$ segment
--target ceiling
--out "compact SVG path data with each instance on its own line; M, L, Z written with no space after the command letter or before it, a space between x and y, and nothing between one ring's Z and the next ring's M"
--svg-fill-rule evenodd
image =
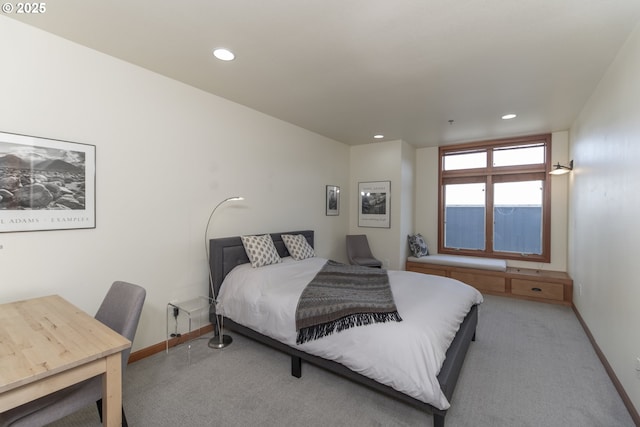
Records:
M568 129L632 30L640 20L640 0L220 0L57 0L47 2L45 14L8 16L89 47L342 142L354 145L374 142L373 134L384 134L384 140L402 140L419 147ZM212 48L224 46L236 53L236 60L224 63L211 56ZM505 113L517 113L515 120L501 120Z

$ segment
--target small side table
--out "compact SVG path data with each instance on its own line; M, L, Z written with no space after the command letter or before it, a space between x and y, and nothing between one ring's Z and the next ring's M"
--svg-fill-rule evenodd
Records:
M178 309L178 314L183 313L187 315L188 319L188 329L187 339L189 360L190 362L190 356L192 328L194 319L198 319L198 334L200 333L201 323L201 318L204 311L206 311L208 320L208 315L213 299L205 296L199 296L189 300L177 302L170 302L167 304L166 317L166 353L168 353L170 336L169 325L169 320L173 315L174 310Z

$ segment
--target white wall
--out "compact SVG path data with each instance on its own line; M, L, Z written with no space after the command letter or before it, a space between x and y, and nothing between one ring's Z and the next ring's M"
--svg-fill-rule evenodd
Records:
M415 232L420 233L426 238L430 254L437 254L438 244L438 178L439 152L437 147L429 147L416 150L416 187L415 202L416 206L415 221ZM512 260L506 260L509 266L525 268L531 268L558 271L567 271L567 230L568 206L568 176L550 176L551 182L551 263L528 262ZM568 164L568 132L564 131L552 132L552 163Z
M640 237L640 116L640 24L630 36L571 128L571 154L576 165L572 176L570 214L570 273L574 280L574 302L596 340L636 408L640 410L640 376L635 370L636 358L640 356L640 335L637 330L640 320L640 282L636 265Z
M416 149L415 208L415 228L414 233L418 233L422 234L426 241L428 246L429 254L437 254L438 244L438 178L439 152L438 147L428 147Z
M112 281L124 279L146 287L148 294L133 351L164 341L166 302L207 294L207 269L204 232L209 213L218 202L231 195L242 195L247 200L224 205L217 213L210 230L210 237L301 229L315 229L317 252L323 256L344 260L344 237L348 228L349 147L337 142L17 22L0 15L0 131L39 136L91 144L97 146L97 228L88 230L58 231L0 234L0 303L48 294L60 294L89 313L94 313ZM325 187L328 183L343 188L340 216L325 216Z
M398 140L351 147L350 178L351 199L341 199L351 204L349 234L366 234L374 256L382 261L385 268L394 269L403 269L406 258L406 235L413 228L413 204L415 164L415 149L404 141ZM390 228L371 228L358 226L358 182L391 181L391 199Z
M416 165L416 149L407 143L403 142L401 146L401 164L400 169L402 184L402 196L400 210L402 217L398 236L399 258L399 264L398 268L404 270L406 259L409 255L407 236L414 233L415 213L415 187Z

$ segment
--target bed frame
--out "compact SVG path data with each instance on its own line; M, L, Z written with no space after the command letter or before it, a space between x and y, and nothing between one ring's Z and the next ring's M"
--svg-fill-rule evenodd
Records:
M291 356L291 374L300 379L302 372L302 360L310 363L364 385L409 404L433 415L434 427L443 427L447 410L441 410L355 372L341 364L312 355L280 342L237 323L229 319L224 319L224 327L281 351ZM475 341L475 334L478 318L478 307L474 305L464 320L452 343L446 353L446 358L437 378L446 397L450 402L466 354L471 341ZM240 237L210 239L210 266L212 273L213 285L217 295L224 278L235 266L249 262ZM303 234L312 247L314 246L314 232L309 230L278 233L272 233L271 236L281 257L289 256L281 237L282 234ZM211 322L216 325L215 313L211 312L210 317Z

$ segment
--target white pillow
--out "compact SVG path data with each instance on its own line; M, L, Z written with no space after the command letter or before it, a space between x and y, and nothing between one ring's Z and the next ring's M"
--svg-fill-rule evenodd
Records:
M241 236L241 239L246 252L253 268L282 262L271 237L269 234L261 235Z
M309 244L304 236L300 234L296 235L291 235L283 234L281 237L286 247L292 258L296 260L301 260L313 257L315 256L314 250Z

